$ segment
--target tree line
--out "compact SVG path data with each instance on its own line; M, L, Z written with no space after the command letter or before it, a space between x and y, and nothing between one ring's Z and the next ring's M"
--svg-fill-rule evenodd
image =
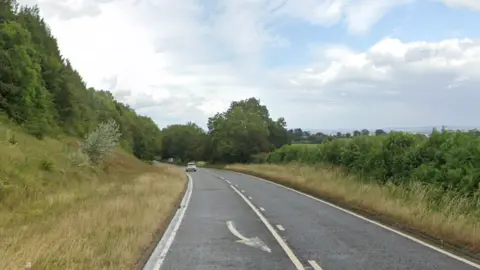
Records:
M208 129L204 130L196 124L190 122L184 125L177 124L166 127L162 131L163 137L162 141L163 157L165 159L172 158L181 162L196 161L208 161L214 163L223 163L246 162L251 161L254 156L263 153L267 153L276 149L290 142L286 127L285 119L281 117L275 120L270 117L267 107L261 104L260 100L252 97L247 99L232 102L229 108L224 112L216 114L208 119Z
M38 6L21 6L13 0L0 0L0 113L5 114L14 122L39 139L49 136L55 137L64 134L80 137L85 137L101 123L114 119L118 125L121 133L120 143L122 147L139 158L151 161L162 154L162 142L161 131L151 118L136 114L129 106L116 101L111 93L100 89L88 88L80 75L72 66L69 60L62 56L57 43L48 26L39 14Z
M347 138L356 137L364 135L369 135L380 136L388 133L381 129L376 129L372 135L369 130L365 129L359 130L355 130L352 132L346 132L344 133L340 132L336 132L336 134L331 135L320 132L313 133L309 131L305 131L300 128L294 129L288 129L288 134L290 141L294 144L317 144L341 138Z

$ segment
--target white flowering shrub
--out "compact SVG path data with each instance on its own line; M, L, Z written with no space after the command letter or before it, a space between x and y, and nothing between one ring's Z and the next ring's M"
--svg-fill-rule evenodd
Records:
M112 118L108 122L104 122L100 124L96 129L87 136L85 140L81 146L81 151L87 155L93 165L98 165L102 163L107 156L111 154L115 147L119 144L119 140L121 136L119 125Z

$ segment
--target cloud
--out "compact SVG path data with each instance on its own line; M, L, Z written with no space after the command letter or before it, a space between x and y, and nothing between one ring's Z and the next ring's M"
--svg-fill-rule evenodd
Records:
M474 115L478 114L474 101L479 97L475 88L480 79L480 43L472 39L454 39L435 42L406 42L393 38L372 41L369 48L361 50L347 44L318 44L311 48L309 61L301 65L276 67L266 66L264 62L265 54L273 50L292 53L289 48L292 42L278 28L292 22L314 25L319 30L344 23L351 34L365 34L395 7L416 3L412 0L369 1L335 0L78 0L74 3L49 0L38 0L41 12L57 38L63 55L68 57L90 86L111 91L117 99L130 105L140 113L152 117L160 127L170 124L194 121L205 127L208 117L227 108L231 101L256 96L267 105L274 117L284 116L291 127L356 127L403 126L476 122ZM475 9L479 5L472 1L441 0L451 6Z
M355 52L344 47L323 49L324 55L307 70L276 74L275 77L289 77L297 83L292 85L285 81L285 87L290 89L284 92L286 99L284 103L301 103L305 104L309 101L317 104L317 108L308 107L300 113L314 113L321 122L331 126L370 126L452 124L471 124L476 122L476 116L480 111L475 103L480 97L478 89L480 82L480 41L469 39L453 39L436 42L413 42L405 43L395 38L385 38L363 52ZM302 121L303 125L313 122L311 117ZM319 114L329 110L334 112L326 116ZM339 125L334 123L340 121Z
M436 0L442 2L448 6L451 7L462 8L466 8L471 9L476 11L480 11L480 2L476 0Z

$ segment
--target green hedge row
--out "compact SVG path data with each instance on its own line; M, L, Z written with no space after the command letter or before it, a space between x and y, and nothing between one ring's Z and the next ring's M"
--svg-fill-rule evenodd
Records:
M450 131L446 130L438 131L434 130L430 136L398 132L394 132L380 136L361 136L345 139L338 139L316 145L287 145L272 152L263 160L269 163L282 163L297 162L309 164L324 163L343 166L349 171L359 174L383 183L389 181L399 184L409 181L419 181L432 184L445 189L459 192L466 195L478 194L480 181L480 136L478 131Z

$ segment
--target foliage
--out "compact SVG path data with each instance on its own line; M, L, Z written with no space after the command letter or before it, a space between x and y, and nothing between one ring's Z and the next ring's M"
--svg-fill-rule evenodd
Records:
M192 160L201 160L205 153L205 148L207 141L207 136L204 130L203 130L197 125L193 123L188 123L185 125L170 125L162 130L163 139L162 141L163 157L167 158L167 159L172 157L183 162L188 162Z
M147 117L137 115L133 109L115 100L111 92L91 88L87 88L81 76L72 66L68 59L64 58L60 53L56 39L52 35L48 26L40 16L38 7L20 6L13 0L0 0L0 113L6 113L11 120L20 125L31 134L41 140L46 136L55 137L62 134L84 137L91 132L101 123L113 118L118 124L121 133L120 144L123 148L141 159L147 160L159 156L161 152L161 132L153 120Z
M108 122L102 123L98 126L96 130L89 134L86 138L81 147L82 152L86 154L89 158L90 162L95 165L99 165L103 162L105 157L109 155L114 149L118 145L121 134L119 131L119 127L114 120L109 120Z
M232 102L228 110L222 113L218 113L209 119L208 124L208 134L210 138L208 149L210 154L206 160L228 162L247 162L251 156L263 152L268 152L289 142L287 133L285 128L286 122L282 117L275 121L271 119L267 107L260 104L260 100L254 98L250 98L240 101L236 101Z
M162 130L163 139L162 144L163 151L162 155L164 159L174 158L176 164L181 164L185 162L202 160L217 163L242 162L249 162L251 159L258 160L260 154L268 152L289 143L285 120L281 118L274 120L270 118L268 110L265 106L260 104L260 100L251 98L239 101L233 101L228 109L224 112L216 114L208 120L208 131L205 131L195 124L191 123L184 125L171 125Z
M480 137L476 131L449 131L444 129L440 131L435 130L428 136L398 132L394 132L381 136L360 136L330 141L313 146L299 145L288 145L270 153L267 159L268 163L282 163L297 162L309 164L324 163L343 166L349 171L374 179L383 184L390 182L401 184L411 181L432 184L445 190L454 191L464 195L479 196L480 178Z

